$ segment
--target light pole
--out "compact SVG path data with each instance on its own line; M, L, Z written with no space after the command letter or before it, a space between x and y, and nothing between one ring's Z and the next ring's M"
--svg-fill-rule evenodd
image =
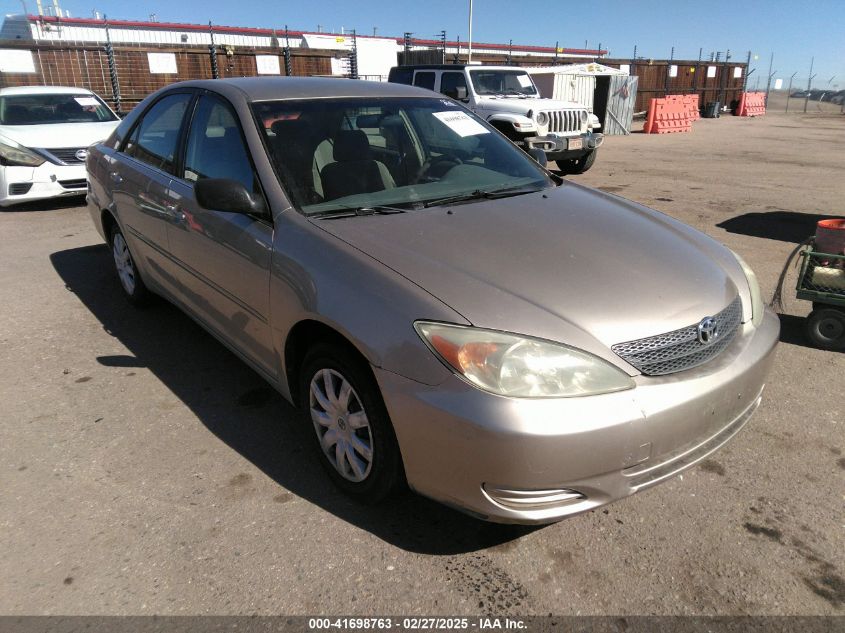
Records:
M468 55L467 60L468 64L471 63L472 57L472 28L473 6L473 0L469 0L469 8L468 31Z

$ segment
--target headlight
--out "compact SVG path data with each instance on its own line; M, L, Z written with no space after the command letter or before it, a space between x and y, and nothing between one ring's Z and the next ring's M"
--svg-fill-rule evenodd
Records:
M588 114L586 110L582 110L580 114L580 118L581 122L582 125L586 124L588 120Z
M634 384L630 377L609 363L590 354L555 343L501 332L461 326L419 321L414 324L418 333L434 353L460 376L478 388L495 394L514 397L539 398L586 396L612 392L633 388Z
M4 138L0 140L0 161L3 165L36 167L46 162L44 158L28 149L9 139Z
M538 112L536 119L537 124L541 126L545 126L549 121L549 117L547 113L543 112Z
M756 275L747 263L735 251L734 255L742 268L747 280L750 292L752 305L752 322L755 327L759 325L762 320L764 312L764 307L758 280Z

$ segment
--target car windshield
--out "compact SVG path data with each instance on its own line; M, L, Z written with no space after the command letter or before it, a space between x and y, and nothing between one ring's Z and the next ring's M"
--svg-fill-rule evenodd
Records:
M0 125L33 125L113 121L118 119L107 106L95 95L82 93L78 94L68 93L42 93L38 94L7 95L0 97Z
M306 215L336 212L343 209L370 209L387 206L409 208L445 201L519 194L551 187L555 184L538 164L483 121L449 99L425 98L350 98L260 102L252 106L264 132L271 159L282 182L294 205Z
M470 76L475 92L480 95L520 95L537 96L537 91L528 73L520 70L498 70L481 69L470 71Z

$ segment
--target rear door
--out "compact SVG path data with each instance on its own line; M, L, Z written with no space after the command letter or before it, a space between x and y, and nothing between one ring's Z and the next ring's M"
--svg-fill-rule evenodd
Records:
M186 112L194 95L190 92L169 93L153 104L139 119L119 150L113 154L106 177L112 188L112 194L118 217L135 258L142 258L141 267L155 282L169 290L175 290L170 268L167 226L175 218L167 193L175 166L175 159Z
M176 221L168 225L168 239L185 289L181 298L200 319L271 376L276 376L278 364L274 360L269 321L269 286L273 231L272 221L263 218L200 208L194 196L194 183L203 178L226 178L238 181L257 196L263 195L237 116L229 103L217 95L205 93L198 99L186 134L183 164L168 189L168 205L176 211Z

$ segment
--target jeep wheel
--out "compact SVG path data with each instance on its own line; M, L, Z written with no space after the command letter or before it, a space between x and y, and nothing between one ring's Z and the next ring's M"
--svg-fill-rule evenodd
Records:
M585 172L591 168L595 161L597 153L597 150L592 150L577 159L563 161L559 161L558 165L564 173L571 174L580 174Z

